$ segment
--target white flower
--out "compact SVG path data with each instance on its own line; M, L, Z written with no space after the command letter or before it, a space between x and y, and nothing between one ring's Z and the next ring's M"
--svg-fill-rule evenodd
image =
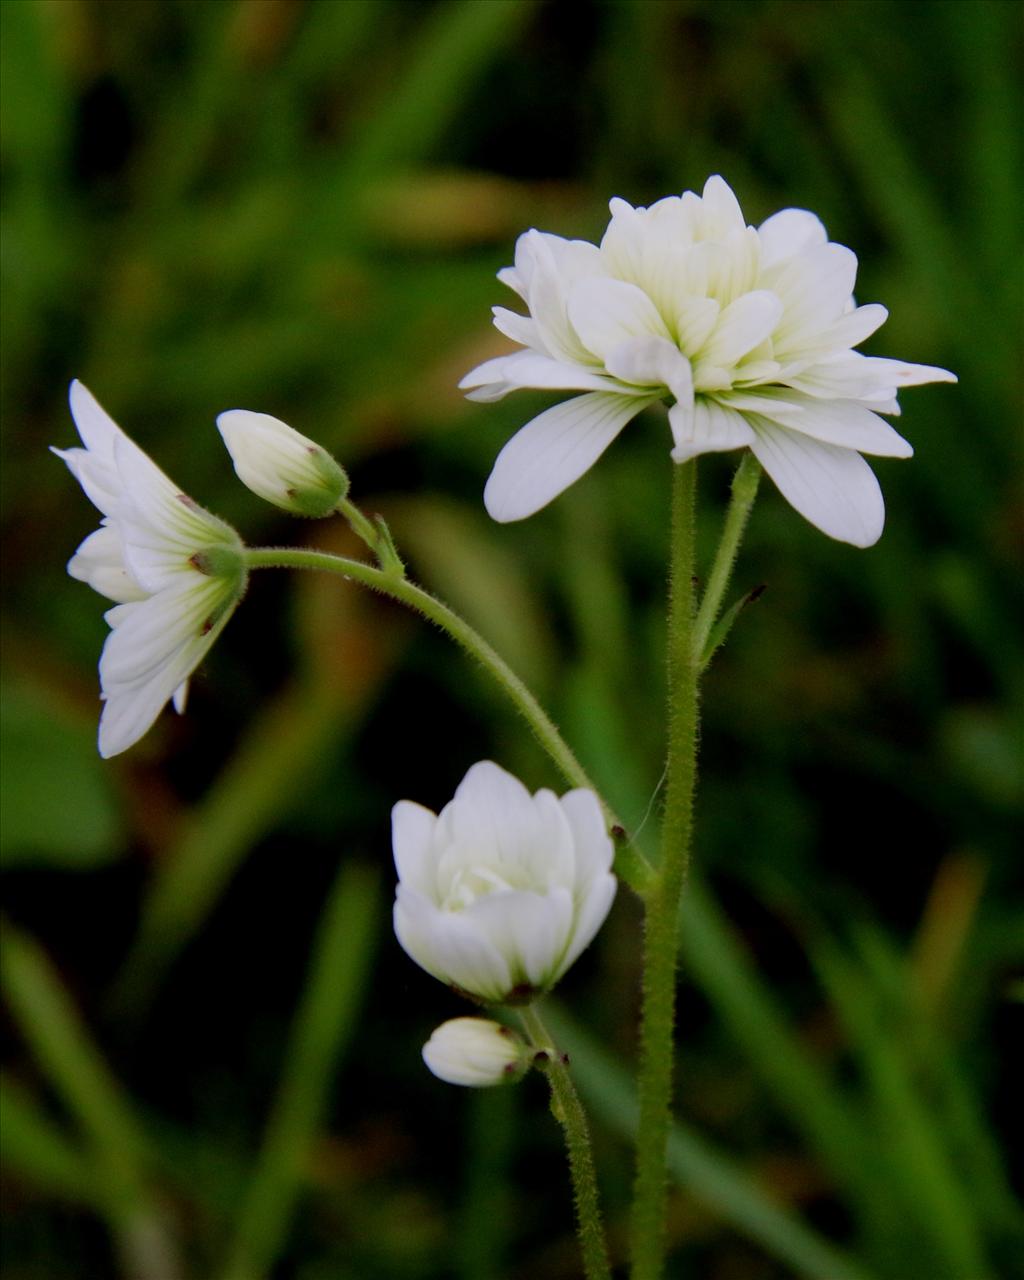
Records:
M344 470L323 448L281 421L269 415L245 410L232 410L219 414L216 424L230 453L237 474L244 484L260 497L294 515L317 518L331 515L348 492L349 482Z
M100 528L85 539L68 564L68 573L118 603L104 615L112 630L104 645L99 667L104 706L99 729L99 753L106 758L126 750L146 733L170 698L179 712L184 709L189 678L216 639L242 595L246 580L242 544L235 531L187 497L119 428L77 379L70 386L70 408L85 449L52 450L66 462L88 497L104 515Z
M885 510L876 479L860 453L906 458L913 450L878 414L898 414L897 391L904 386L957 379L946 370L863 355L852 350L886 321L888 311L877 303L858 307L852 296L858 260L850 250L829 240L817 216L801 209L784 209L755 229L746 225L735 195L721 177L712 176L699 197L691 191L638 209L617 198L610 201L611 220L599 246L531 230L518 239L514 265L498 274L528 305L528 317L497 306L494 325L526 349L483 363L460 382L473 399L491 401L524 387L584 392L542 413L519 431L500 452L484 493L487 510L499 522L521 519L540 509L587 471L627 423L648 405L669 396L674 460L679 464L701 453L750 447L787 500L807 519L832 537L864 547L878 540Z
M434 1075L448 1083L470 1087L486 1087L514 1081L521 1077L529 1067L533 1052L513 1030L490 1020L470 1017L462 1017L447 1021L435 1029L422 1051L425 1063Z
M610 909L617 885L611 870L613 850L595 794L580 788L559 798L546 789L531 796L521 782L488 760L473 766L439 816L412 801L400 801L393 809L393 846L399 879L393 919L399 942L412 959L437 978L486 1003L524 1003L554 985L593 938Z

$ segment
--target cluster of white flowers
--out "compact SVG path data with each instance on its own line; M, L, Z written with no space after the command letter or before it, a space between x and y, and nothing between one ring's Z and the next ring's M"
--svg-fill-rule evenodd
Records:
M579 391L584 394L544 411L516 433L500 453L484 492L487 509L497 521L519 520L539 510L588 470L629 421L650 404L672 398L668 414L677 464L702 453L749 447L789 502L824 533L862 547L874 544L883 529L884 505L876 479L860 453L906 458L912 447L878 415L898 413L897 392L902 386L957 379L948 370L861 355L853 350L885 321L888 311L878 304L856 306L853 294L858 259L847 247L830 242L819 218L804 209L783 209L756 228L747 226L735 196L722 177L712 176L700 196L690 191L639 209L618 198L611 200L611 221L599 245L531 230L518 239L514 265L498 275L528 305L528 317L496 306L495 326L525 349L481 364L460 382L472 399L492 401L520 388Z
M575 789L559 799L546 789L532 796L519 781L489 761L473 766L440 816L410 801L398 802L393 811L394 852L399 878L393 921L401 946L428 972L483 1004L524 1004L551 988L593 939L614 899L613 848L596 795ZM125 434L77 380L70 389L71 410L84 447L57 451L103 516L100 528L86 538L68 564L69 573L118 603L105 614L111 628L100 663L103 710L98 743L105 758L125 750L144 736L169 699L183 711L188 682L238 604L246 585L245 549L236 531L187 497ZM255 493L295 514L324 515L335 509L349 487L343 471L321 448L275 418L236 409L220 415L218 425L240 477ZM440 1079L477 1088L520 1078L535 1056L523 1040L493 1021L465 1018L443 1023L424 1048L424 1061Z
M749 447L793 507L830 536L865 547L881 534L884 512L879 486L861 453L906 457L912 448L879 414L898 414L897 389L918 383L957 380L946 370L862 355L853 349L886 320L884 307L853 302L857 260L807 210L785 209L755 228L746 225L735 196L721 177L711 177L702 192L664 199L646 210L613 199L610 224L599 246L530 230L517 243L514 266L499 274L527 305L529 316L495 307L495 325L524 350L483 363L460 383L475 400L495 400L520 387L583 393L534 417L501 451L485 490L486 508L497 521L517 520L537 511L584 473L639 411L666 398L677 465L705 452ZM424 970L480 1004L524 1005L551 989L594 938L616 895L612 844L596 794L587 790L531 793L495 763L474 764L440 815L408 800L393 809L393 845L398 878L393 924L401 946ZM84 447L57 451L104 518L70 560L67 571L116 603L105 615L111 627L100 662L103 709L98 741L104 757L123 751L144 735L169 700L182 711L190 677L230 618L247 585L246 551L236 531L190 499L127 437L79 382L73 382L70 407ZM318 445L269 415L231 409L216 421L240 479L258 495L294 515L318 517L351 510L345 471ZM422 1051L428 1067L445 1081L478 1087L520 1078L538 1053L503 1025L483 1019L459 1017L438 1027Z

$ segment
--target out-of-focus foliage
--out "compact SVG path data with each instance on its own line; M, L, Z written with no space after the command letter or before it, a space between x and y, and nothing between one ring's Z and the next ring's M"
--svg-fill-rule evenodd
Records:
M487 311L505 292L493 277L526 226L594 239L614 193L641 204L724 173L754 223L786 204L812 208L861 259L858 300L885 302L892 318L867 349L956 369L960 385L908 391L900 427L918 450L913 461L877 463L890 515L881 544L865 553L825 540L764 485L737 572L737 590L767 583L765 599L743 617L706 680L697 862L702 872L686 908L672 1240L678 1275L857 1280L995 1280L1020 1259L1021 1227L1000 1148L1019 1088L1005 1057L1021 1022L1012 980L1024 957L1024 912L1016 876L1022 781L1018 467L1020 9L999 0L616 0L570 5L550 0L4 0L2 41L4 550L4 857L7 873L4 1267L12 1280L49 1277L572 1277L577 1269L568 1189L541 1082L473 1097L443 1086L422 1069L418 1046L459 1004L403 957L390 936L388 809L401 796L440 805L471 762L490 755L537 786L562 783L495 691L434 632L347 584L261 573L203 671L184 719L167 714L137 749L102 766L93 753L102 602L62 568L96 517L46 445L72 443L64 388L77 375L186 490L258 541L354 548L334 526L290 522L237 484L212 421L237 406L275 414L334 450L352 474L354 500L387 516L415 573L458 606L533 684L614 804L634 826L655 824L662 734L661 642L670 438L651 413L572 491L524 526L491 526L479 496L496 449L544 401L526 394L489 407L465 404L455 387L464 370L503 347ZM639 914L625 896L553 1011L591 1105L614 1251L625 1258ZM707 564L733 459L701 460L701 547Z

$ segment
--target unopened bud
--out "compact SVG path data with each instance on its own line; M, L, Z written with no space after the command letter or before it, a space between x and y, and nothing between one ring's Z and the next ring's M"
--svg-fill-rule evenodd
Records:
M518 1080L527 1071L534 1053L516 1032L500 1024L486 1019L463 1017L445 1022L434 1031L422 1051L427 1066L435 1076L449 1083L470 1087L487 1087Z
M234 464L235 471L244 484L259 496L293 515L318 518L332 514L349 490L348 477L340 465L322 447L272 416L245 410L231 410L218 415L217 425Z

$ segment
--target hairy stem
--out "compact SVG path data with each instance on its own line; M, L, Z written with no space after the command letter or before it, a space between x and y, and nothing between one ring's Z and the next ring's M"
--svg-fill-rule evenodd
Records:
M532 1046L548 1055L545 1070L551 1090L551 1110L562 1128L566 1143L573 1189L578 1236L587 1280L611 1280L611 1270L599 1203L599 1196L586 1116L570 1075L567 1059L557 1051L535 1007L530 1005L519 1013Z
M575 787L598 791L555 725L530 690L486 640L459 615L437 598L396 572L391 572L335 554L303 548L248 548L244 554L249 569L273 567L327 571L360 583L411 608L439 627L492 676L530 726L541 745L568 781ZM616 872L637 892L644 895L652 878L650 867L633 845L617 840ZM623 831L621 821L602 799L606 821L614 833Z
M693 650L699 660L702 656L719 613L746 524L757 493L762 468L752 453L745 451L732 480L730 504L727 511L723 532L708 581L693 628Z
M663 817L661 861L647 898L644 936L640 1074L638 1079L639 1113L632 1229L633 1280L658 1280L664 1263L667 1192L666 1156L671 1113L679 904L689 864L698 736L698 662L694 646L694 528L696 463L691 462L674 467L668 627L668 743L665 805Z

